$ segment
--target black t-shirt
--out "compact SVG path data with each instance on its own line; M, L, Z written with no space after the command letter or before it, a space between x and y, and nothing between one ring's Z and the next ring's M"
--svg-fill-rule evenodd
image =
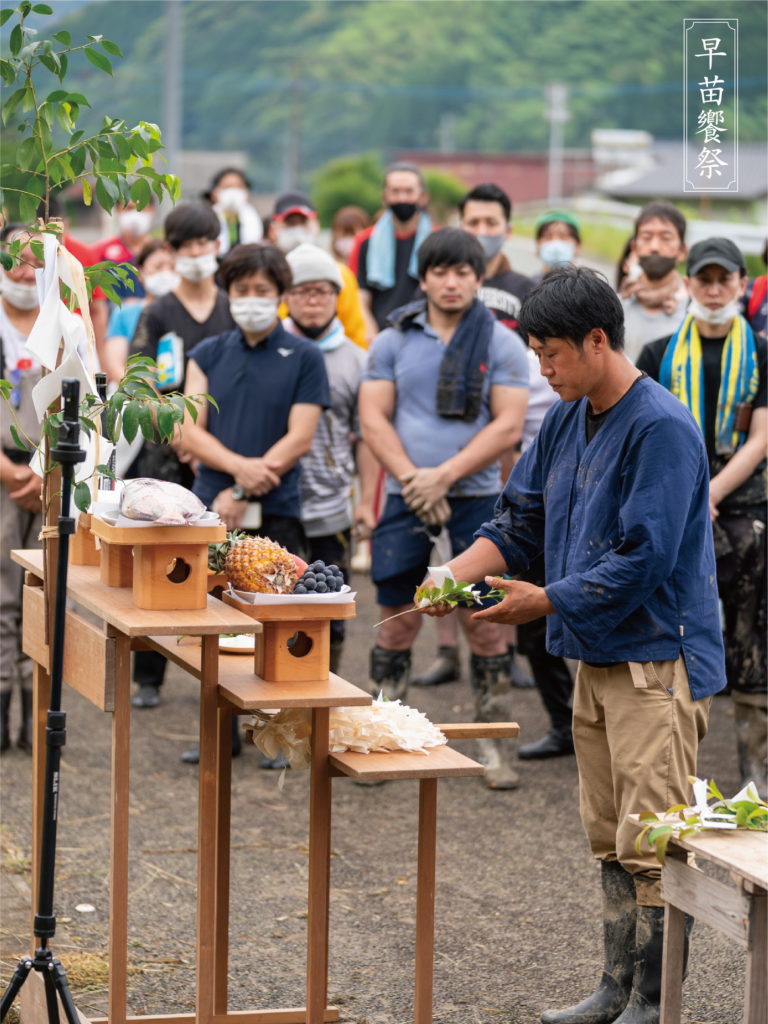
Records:
M715 427L720 386L722 351L726 337L701 338L704 385L704 439L710 465L710 471L713 476L722 469L723 459L715 452ZM658 382L662 363L671 336L646 344L637 360L636 366ZM758 389L752 404L753 408L765 408L768 404L768 343L763 335L755 335L756 352L759 376ZM747 481L724 499L720 507L722 511L727 511L729 505L738 505L740 497L751 481ZM764 460L756 469L750 480L763 475L766 466Z
M369 238L364 238L360 244L357 275L359 288L370 291L372 299L372 314L379 328L383 329L386 325L386 319L393 310L412 301L418 293L418 280L407 274L416 235L412 234L407 236L395 236L395 285L391 288L382 290L368 282L366 269Z
M529 278L510 269L504 269L499 273L484 280L478 294L479 298L501 323L513 330L517 330L519 323L519 314L522 302L535 287L535 283Z

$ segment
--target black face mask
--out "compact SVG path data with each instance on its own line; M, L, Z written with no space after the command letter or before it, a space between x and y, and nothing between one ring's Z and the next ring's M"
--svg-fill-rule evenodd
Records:
M641 257L638 261L647 278L654 280L660 280L672 271L678 262L676 258L662 256L656 253L653 253L647 256Z
M297 325L305 336L313 340L314 340L321 336L328 328L333 321L333 316L326 324L319 326L307 325L307 326L300 324L296 321Z
M396 219L402 223L409 221L415 215L419 208L417 204L413 202L398 202L389 204L389 208Z

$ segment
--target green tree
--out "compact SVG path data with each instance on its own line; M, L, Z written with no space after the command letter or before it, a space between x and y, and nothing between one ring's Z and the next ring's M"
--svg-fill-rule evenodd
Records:
M372 216L381 206L381 193L383 174L383 168L378 157L372 153L365 153L357 156L343 157L329 161L314 175L312 194L321 224L326 227L330 225L333 216L337 210L346 205L358 205Z
M436 221L443 225L451 214L455 213L458 203L468 191L468 186L454 175L434 169L424 169L424 177L430 198L429 207Z

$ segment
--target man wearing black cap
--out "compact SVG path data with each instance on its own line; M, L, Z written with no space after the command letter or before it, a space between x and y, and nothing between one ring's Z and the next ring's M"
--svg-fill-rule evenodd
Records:
M766 525L765 482L768 427L766 338L755 334L739 312L739 301L748 283L743 256L736 245L726 238L710 238L693 245L688 259L686 285L691 299L686 317L675 335L646 345L636 365L672 391L689 408L704 435L710 466L710 504L715 537L718 583L725 616L726 675L733 694L740 768L744 780L753 779L764 794L768 786L766 775L768 701L766 697Z
M267 234L269 239L286 254L302 244L308 243L318 245L319 224L316 210L310 199L302 193L288 191L277 198L270 220ZM362 348L367 348L367 338L375 332L375 325L369 325L366 320L355 274L341 262L338 267L343 281L337 302L337 316L344 327L345 335ZM288 315L287 308L282 304L279 313L282 319Z

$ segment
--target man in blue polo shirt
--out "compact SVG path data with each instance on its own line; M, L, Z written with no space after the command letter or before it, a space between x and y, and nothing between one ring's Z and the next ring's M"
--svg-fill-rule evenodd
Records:
M688 776L695 773L699 741L706 732L711 696L724 686L725 678L709 500L708 464L701 433L684 405L635 367L623 352L624 319L620 301L604 278L585 268L554 269L523 303L519 322L549 384L562 400L548 410L538 435L512 471L492 517L476 534L475 544L448 564L458 580L483 580L508 592L497 606L474 614L476 621L519 625L547 615L547 648L552 654L579 660L573 707L573 736L578 764L581 817L594 856L602 866L605 956L603 976L595 992L577 1005L543 1013L542 1024L648 1024L658 1021L664 917L659 865L652 851L634 849L638 828L629 815L690 801ZM502 573L519 574L543 552L547 586L500 578Z
M223 261L219 272L238 329L202 341L190 354L186 379L186 393L208 392L219 404L202 407L196 424L185 422L181 446L200 463L193 490L208 506L216 509L229 529L245 528L271 538L299 556L306 552L306 541L300 519L299 460L310 448L322 409L331 405L323 354L312 343L287 332L278 317L278 305L291 284L291 271L283 254L276 247L251 244L236 246Z

